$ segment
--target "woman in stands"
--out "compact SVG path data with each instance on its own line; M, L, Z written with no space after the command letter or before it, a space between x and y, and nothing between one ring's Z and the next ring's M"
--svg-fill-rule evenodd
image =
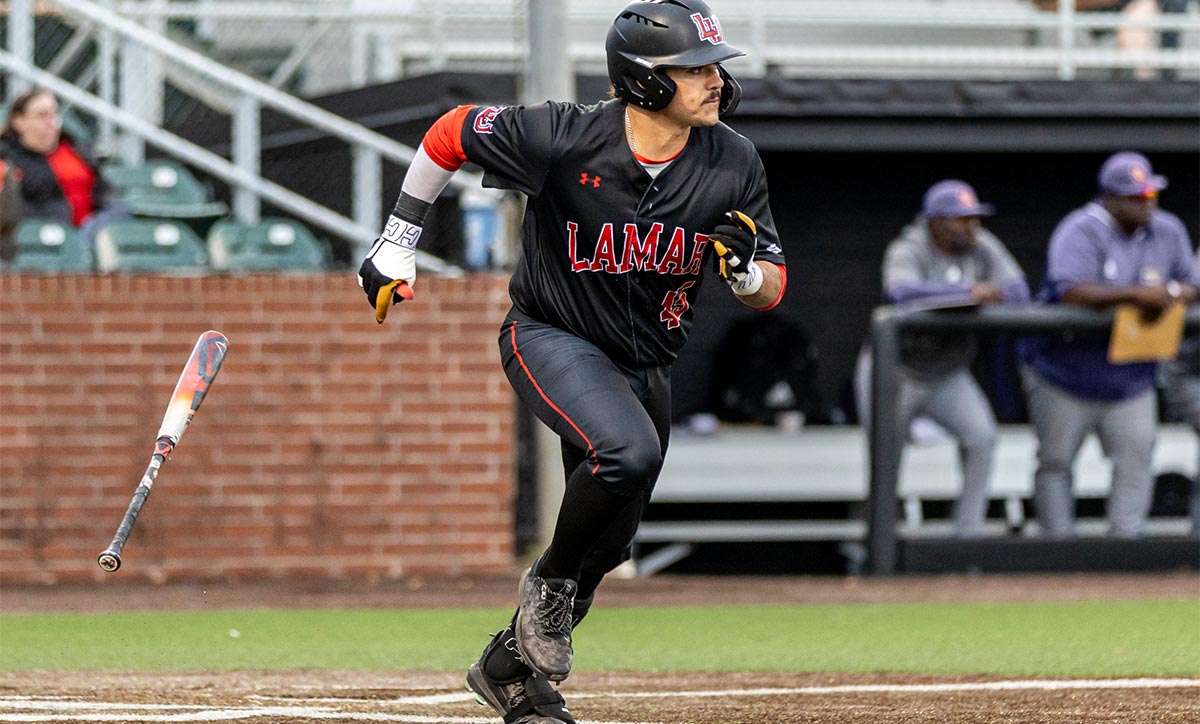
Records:
M62 131L57 99L49 90L36 88L18 96L11 106L7 122L0 136L0 156L17 169L20 175L25 218L51 219L72 224L91 242L101 227L113 221L130 218L129 208L123 202L111 198L95 161Z

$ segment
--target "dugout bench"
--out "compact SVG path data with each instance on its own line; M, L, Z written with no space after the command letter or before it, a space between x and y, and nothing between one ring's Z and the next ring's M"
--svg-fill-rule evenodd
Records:
M651 502L652 509L675 504L786 503L841 502L864 510L868 499L867 431L859 427L809 427L797 432L750 426L730 426L709 435L696 435L680 429L673 433L670 449ZM731 519L645 520L635 536L635 559L639 576L651 575L687 557L699 543L730 543L828 541L837 542L853 573L865 562L866 520L861 516L847 519ZM960 472L954 440L905 446L897 492L901 513L896 534L905 539L949 538L953 529L950 519L925 519L925 501L953 501L959 494ZM1025 501L1031 498L1037 439L1029 425L1001 425L989 498L1004 501L1005 519L988 519L988 536L1002 537L1017 531L1036 535L1038 525L1025 517ZM1200 442L1186 425L1163 425L1154 457L1155 470L1196 474ZM1112 470L1094 436L1085 443L1075 465L1076 499L1106 499ZM1153 519L1148 532L1154 536L1186 536L1191 532L1189 519ZM1077 527L1082 536L1103 535L1107 523L1101 519L1080 519ZM732 456L729 450L754 450L752 456ZM662 546L642 555L647 544Z

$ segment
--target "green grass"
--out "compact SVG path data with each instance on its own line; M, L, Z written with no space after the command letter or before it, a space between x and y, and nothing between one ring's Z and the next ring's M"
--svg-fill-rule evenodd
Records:
M700 607L596 610L576 635L578 670L661 670L856 671L995 674L1029 676L1200 676L1200 600L1045 603ZM327 610L173 613L0 615L0 670L63 669L195 670L262 669L461 670L479 654L488 633L506 620L506 610Z

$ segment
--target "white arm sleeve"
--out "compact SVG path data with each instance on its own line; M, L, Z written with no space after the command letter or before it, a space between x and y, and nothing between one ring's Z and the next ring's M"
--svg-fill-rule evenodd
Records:
M448 183L453 175L454 171L448 171L440 166L429 157L422 145L418 147L416 155L405 176L401 192L427 203L433 203Z

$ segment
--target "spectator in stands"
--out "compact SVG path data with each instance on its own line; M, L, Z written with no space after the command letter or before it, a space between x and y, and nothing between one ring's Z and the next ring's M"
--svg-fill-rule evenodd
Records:
M1022 271L1000 240L981 225L981 217L992 214L992 206L980 203L972 187L961 180L944 180L933 185L925 194L921 214L886 249L883 271L884 292L890 302L942 306L978 305L1028 301L1031 296ZM898 429L906 433L917 415L932 419L958 440L964 481L954 514L956 536L973 538L983 532L988 499L987 493L997 435L996 421L989 402L968 369L975 353L974 339L960 334L906 335L901 344L900 390L897 403Z
M1122 51L1133 53L1145 53L1152 50L1154 43L1154 30L1141 22L1153 19L1158 15L1159 7L1156 0L1122 0L1118 5L1118 10L1126 18L1137 22L1125 25L1116 30L1117 44ZM1138 65L1133 70L1134 79L1145 80L1153 76L1152 69L1144 65Z
M1152 495L1151 463L1158 421L1154 363L1109 364L1105 339L1025 339L1021 345L1022 377L1028 398L1029 414L1039 440L1034 496L1038 520L1047 536L1063 537L1073 535L1072 465L1086 436L1094 430L1113 466L1107 513L1112 534L1128 538L1142 534ZM1158 208L1157 196L1168 180L1153 174L1149 161L1139 153L1121 151L1105 161L1098 174L1100 197L1065 216L1051 236L1040 301L1101 309L1120 304L1133 304L1152 318L1176 303L1196 303L1200 278L1185 227L1177 217Z
M17 169L0 158L0 263L11 261L16 255L16 244L15 235L16 229L22 218L23 212L20 183L17 173Z
M6 125L0 135L0 156L20 170L23 206L26 218L50 219L73 224L87 240L94 240L95 233L106 224L130 216L128 205L111 198L96 162L62 130L57 100L47 89L36 88L18 96L11 106Z

